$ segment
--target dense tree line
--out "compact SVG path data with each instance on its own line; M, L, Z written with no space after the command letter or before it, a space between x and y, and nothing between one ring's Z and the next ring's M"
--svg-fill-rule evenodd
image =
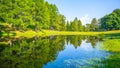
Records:
M67 30L72 31L103 31L116 30L120 30L120 9L115 9L113 12L107 15L106 15L98 20L95 18L93 18L90 24L82 25L82 22L76 18L72 21L69 23L67 23Z
M99 26L98 23L97 19L95 18L93 18L90 24L86 24L86 31L98 31Z
M81 20L78 20L77 16L73 21L67 22L66 26L68 27L66 27L68 31L83 31L81 30L82 28L82 24Z
M103 30L119 30L120 28L120 9L115 9L113 12L107 15L106 15L100 19L99 20L100 29Z
M66 25L67 31L78 31L82 32L87 31L98 31L99 25L98 27L98 22L96 18L93 18L93 19L90 24L82 25L81 19L80 21L77 17L72 21L68 22L67 23Z
M0 23L7 23L11 25L12 30L27 30L31 29L33 30L48 29L63 30L65 29L61 26L64 26L65 22L65 16L59 13L57 8L56 5L52 4L48 4L50 3L43 1L45 0L21 0L23 1L17 0L0 0Z
M116 30L120 29L120 9L118 9L114 10L111 14L106 15L100 19L99 20L99 21L95 18L94 17L90 24L82 25L82 24L81 20L76 17L73 21L67 21L66 23L66 19L65 16L59 13L58 9L55 4L50 4L46 1L42 0L21 0L23 1L17 0L0 0L0 33L2 31L8 32L9 31L18 30L22 31L31 30L38 31L42 29L46 29L62 31L91 31L108 30ZM1 25L1 24L5 24L3 23L7 23L7 25Z

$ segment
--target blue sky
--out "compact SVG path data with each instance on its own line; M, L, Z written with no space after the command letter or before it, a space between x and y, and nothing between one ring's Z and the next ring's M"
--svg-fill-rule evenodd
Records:
M114 9L119 8L120 8L120 0L45 0L48 1L50 3L55 4L56 4L56 5L58 8L60 13L64 15L65 15L66 19L70 21L74 19L76 17L81 20L83 24L90 23L92 19L93 17L94 19L94 17L98 19L102 17L107 14L111 13Z

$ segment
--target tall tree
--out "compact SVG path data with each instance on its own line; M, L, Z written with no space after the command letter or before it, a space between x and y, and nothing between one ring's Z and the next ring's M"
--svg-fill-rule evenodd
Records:
M57 24L55 23L58 23L58 16L57 12L58 14L58 10L56 6L56 5L51 4L50 7L49 11L50 9L50 29L54 29L58 30L57 25L56 27Z
M75 20L71 22L71 27L70 25L71 31L78 31L78 21L77 17L74 19Z
M59 27L60 26L59 30L60 28L61 32L62 30L65 31L66 29L66 27L65 16L60 14L59 16L60 22L59 20L60 24L61 25L56 26Z
M82 27L82 23L81 20L78 20L78 31L83 31Z
M91 30L90 25L92 24L86 24L86 31L90 31Z
M91 20L90 31L97 31L99 26L98 27L98 22L96 18L93 18L92 22Z
M66 31L69 31L70 29L70 24L68 20L66 26Z

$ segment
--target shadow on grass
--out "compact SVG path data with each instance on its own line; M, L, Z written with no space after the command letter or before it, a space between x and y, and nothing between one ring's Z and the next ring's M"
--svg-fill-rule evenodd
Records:
M105 37L111 39L120 39L120 33L115 33L117 34L105 34Z
M117 33L113 34L100 34L98 37L102 39L120 39L120 33Z

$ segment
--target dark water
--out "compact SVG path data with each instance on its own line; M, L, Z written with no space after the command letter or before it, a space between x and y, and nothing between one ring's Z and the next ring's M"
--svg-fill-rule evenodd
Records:
M108 44L112 42L105 41L107 42L104 42L106 39L100 37L88 36L51 36L49 37L42 37L24 38L25 37L17 38L2 38L1 36L0 40L1 44L0 45L0 68L38 68L119 68L120 66L120 53L119 48L117 51L113 50L107 50L110 48L100 47L104 44ZM114 37L114 44L109 44L112 45L119 45L120 40L119 38L115 39ZM118 42L115 42L115 40L119 40ZM109 40L113 40L113 38ZM103 42L103 44L101 43Z

